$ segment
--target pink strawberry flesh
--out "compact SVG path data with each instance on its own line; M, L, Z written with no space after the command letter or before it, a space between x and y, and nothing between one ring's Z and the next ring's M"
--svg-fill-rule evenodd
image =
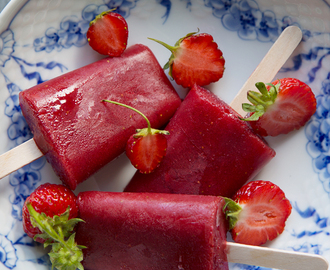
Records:
M225 60L221 51L211 35L205 33L196 35L195 31L178 40L174 46L171 46L161 41L149 38L161 44L172 52L168 62L165 64L164 69L169 68L169 75L174 79L176 83L186 88L190 88L195 84L202 86L204 86L217 81L223 76Z
M180 43L180 47L175 54L175 57L172 68L172 75L176 83L185 87L191 87L195 84L202 86L218 81L223 75L225 61L222 55L222 51L218 49L217 43L214 42L212 36L207 34L200 34L186 38Z
M273 240L284 231L285 223L291 212L292 207L289 201L285 196L284 192L276 185L268 181L252 181L241 188L235 195L233 199L242 209L237 216L237 221L232 230L231 231L232 237L235 242L252 245L260 245L265 244L268 240Z
M93 49L101 54L105 55L114 56L120 56L127 47L128 33L128 26L126 21L121 15L116 13L111 12L97 16L95 20L91 24L89 28L87 33L87 37L89 44Z

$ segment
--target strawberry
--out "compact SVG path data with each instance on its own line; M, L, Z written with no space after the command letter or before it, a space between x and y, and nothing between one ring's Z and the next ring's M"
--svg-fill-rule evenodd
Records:
M147 128L143 130L137 130L138 133L132 135L128 141L126 148L126 153L132 164L136 168L142 173L151 173L160 163L166 153L167 144L167 140L163 132L165 131L154 130L150 132Z
M174 79L176 83L184 87L189 88L196 84L200 86L204 86L217 81L223 76L225 60L221 51L211 35L205 33L197 34L197 32L193 32L178 40L174 46L171 46L161 41L155 39L149 38L159 43L164 46L172 52L168 62L165 64L164 69L169 68L169 75Z
M248 99L253 104L243 103L243 110L250 113L242 120L249 121L255 132L262 136L276 136L280 134L286 134L305 125L306 123L316 111L316 99L310 87L306 84L295 78L284 78L267 85L261 82L257 83L256 86L260 92L250 91L248 93Z
M103 55L108 55L112 57L116 56L120 56L127 47L128 33L128 26L126 21L120 14L112 12L112 10L110 10L97 15L96 17L90 24L89 28L87 32L87 39L91 47L96 51Z
M155 129L151 128L150 122L146 116L141 112L130 106L120 103L113 101L107 100L103 100L103 101L126 107L134 111L142 116L147 122L147 128L141 129L137 129L135 134L131 135L127 143L126 148L126 154L129 159L134 167L138 169L142 173L150 173L159 165L166 153L167 144L167 140L165 135L169 135L169 131Z
M43 233L36 227L32 226L30 218L30 214L27 206L28 202L39 214L44 213L49 217L52 218L56 215L60 216L70 207L69 219L78 217L78 207L76 201L76 196L71 190L66 187L62 185L58 185L46 183L38 187L26 200L23 207L23 227L25 232L33 239L36 235ZM47 240L42 238L38 237L34 240L41 243L43 243Z
M282 233L285 227L285 223L291 212L292 207L289 201L285 196L284 192L276 185L268 181L263 181L259 180L250 182L242 187L234 196L233 199L225 198L226 204L224 211L229 222L229 227L233 240L239 243L253 245L261 245L267 242L267 240L272 240Z
M75 235L73 232L76 224L82 220L78 218L78 209L76 196L72 191L63 185L59 185L46 183L38 187L26 200L23 207L23 228L25 232L37 242L44 243L44 247L51 245L52 249L49 254L53 267L59 269L75 270L84 268L81 264L83 257L82 250L83 246L78 246L74 240Z

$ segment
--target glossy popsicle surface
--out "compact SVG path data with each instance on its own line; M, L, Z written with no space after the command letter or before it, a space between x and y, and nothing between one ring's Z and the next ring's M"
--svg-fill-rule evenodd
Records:
M181 101L153 54L146 46L138 44L127 49L121 57L106 58L43 83L24 91L20 95L20 102L23 114L27 121L34 135L35 142L62 181L72 189L123 152L129 136L134 133L136 129L146 127L146 121L139 115L126 108L102 102L103 99L114 100L131 106L143 112L149 119L153 128L158 128L164 125L175 112Z
M179 269L192 270L227 270L228 266L225 252L226 242L226 226L222 210L224 203L223 198L212 196L204 196L168 194L138 193L123 193L89 191L78 194L78 204L81 218L85 221L79 224L76 235L77 244L88 246L83 250L84 254L83 266L88 270L99 269L108 270L112 269L157 270Z
M255 134L247 123L239 119L239 115L228 105L208 90L195 85L188 94L166 128L169 132L167 153L159 167L152 173L147 175L137 172L124 190L128 192L154 192L211 195L231 197L243 184L254 177L275 155L275 151L260 137Z

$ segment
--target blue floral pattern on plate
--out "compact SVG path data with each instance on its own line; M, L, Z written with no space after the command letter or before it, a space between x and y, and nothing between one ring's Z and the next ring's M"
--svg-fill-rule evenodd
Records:
M302 72L306 79L305 83L313 83L318 76L321 92L317 97L317 111L304 130L307 139L306 150L312 161L311 165L323 187L323 191L330 196L330 97L330 71L325 76L323 70L324 63L329 62L330 47L324 46L314 46L306 52L300 52L292 56L292 65L281 70L282 74L293 72ZM228 31L235 32L240 39L244 41L267 43L275 41L281 32L289 25L299 25L297 18L287 15L280 17L272 10L263 8L261 1L247 0L203 0L204 8L209 9L216 21L219 21L221 26ZM40 70L51 71L56 69L61 72L65 72L69 69L63 64L54 60L47 62L42 61L33 63L17 55L15 51L16 46L15 34L10 27L0 34L0 72L4 79L9 96L5 101L4 113L10 120L10 124L7 129L7 136L12 143L11 148L33 137L21 113L18 97L19 92L23 90L5 74L4 68L9 64L16 65L22 76L28 81L35 80L37 84L45 81ZM49 27L42 35L35 38L31 46L36 54L43 53L61 52L72 47L82 47L87 45L86 34L90 22L99 13L114 8L129 21L131 13L137 6L138 0L124 0L118 1L104 0L99 4L88 4L82 8L80 16L75 15L63 16L58 25ZM21 248L38 246L21 231L20 235L14 237L12 233L17 226L21 226L21 215L23 203L29 194L39 185L42 178L41 171L45 165L45 159L42 158L9 175L9 182L13 192L8 198L11 206L12 225L8 232L0 235L0 264L7 269L15 269L20 260L17 250ZM330 214L321 215L315 207L299 208L300 202L292 201L293 208L301 220L312 220L313 227L290 231L292 237L298 239L305 239L299 245L285 247L288 249L313 253L322 255L329 249L320 244L309 242L310 237L321 234L330 241ZM170 0L155 0L156 7L162 10L162 25L170 23L173 10L174 2ZM316 32L306 29L302 29L304 34L303 43L307 43L315 37L330 34L325 32ZM43 266L50 267L48 256L44 254L26 261ZM182 1L188 14L192 12L195 2L190 0ZM237 269L266 269L258 267L237 264L231 267ZM325 1L319 0L325 3L326 8L330 8L329 4ZM308 63L309 68L307 72L303 68Z

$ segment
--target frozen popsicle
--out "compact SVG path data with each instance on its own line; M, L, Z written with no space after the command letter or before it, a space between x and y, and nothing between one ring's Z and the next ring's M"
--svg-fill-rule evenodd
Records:
M52 266L58 269L83 269L82 260L86 270L97 269L107 270L116 269L148 270L153 269L192 269L196 270L211 269L228 269L226 261L280 269L294 270L298 269L302 270L313 269L324 270L328 269L328 263L324 258L318 255L242 245L225 241L226 222L223 209L228 200L214 196L145 193L127 193L92 191L79 193L77 197L65 186L46 183L38 187L27 199L24 205L23 226L26 233L32 237L40 232L32 226L36 226L41 230L43 239L52 239L51 244L52 248L49 254ZM80 214L78 219L69 219L77 216L78 207ZM56 227L52 215L56 215ZM71 206L70 210L65 211L67 205ZM72 231L76 227L77 221L80 226ZM59 205L53 201L60 201Z
M163 126L175 112L181 101L153 54L146 46L138 44L127 49L120 57L112 58L106 58L48 81L33 87L20 93L20 103L23 114L33 133L35 142L62 181L72 189L119 155L124 151L126 143L130 135L138 128L146 127L146 121L139 115L119 106L108 106L100 101L108 99L127 104L143 112L149 119L153 127L157 128Z
M167 138L168 142L167 153L159 167L153 173L145 175L137 172L124 190L130 192L154 192L211 195L231 197L244 183L251 179L275 156L275 152L261 137L257 136L246 122L239 119L239 115L228 105L207 89L195 85L188 94L166 128L170 133Z
M105 270L129 269L136 270L188 269L199 270L223 270L228 269L227 261L237 263L256 265L269 268L295 270L328 269L328 262L319 255L238 244L226 241L227 224L222 210L224 203L224 198L214 196L144 193L86 191L78 194L78 205L81 217L85 222L80 222L77 228L76 235L77 244L87 246L83 249L84 257L82 264L86 270L100 269Z
M222 210L224 203L223 198L212 196L203 196L167 194L107 192L87 191L78 194L78 205L81 218L85 221L78 225L76 235L76 240L79 245L83 245L88 248L83 249L84 255L83 265L86 270L105 269L164 270L171 269L226 270L228 267L225 250L226 244L226 224Z

